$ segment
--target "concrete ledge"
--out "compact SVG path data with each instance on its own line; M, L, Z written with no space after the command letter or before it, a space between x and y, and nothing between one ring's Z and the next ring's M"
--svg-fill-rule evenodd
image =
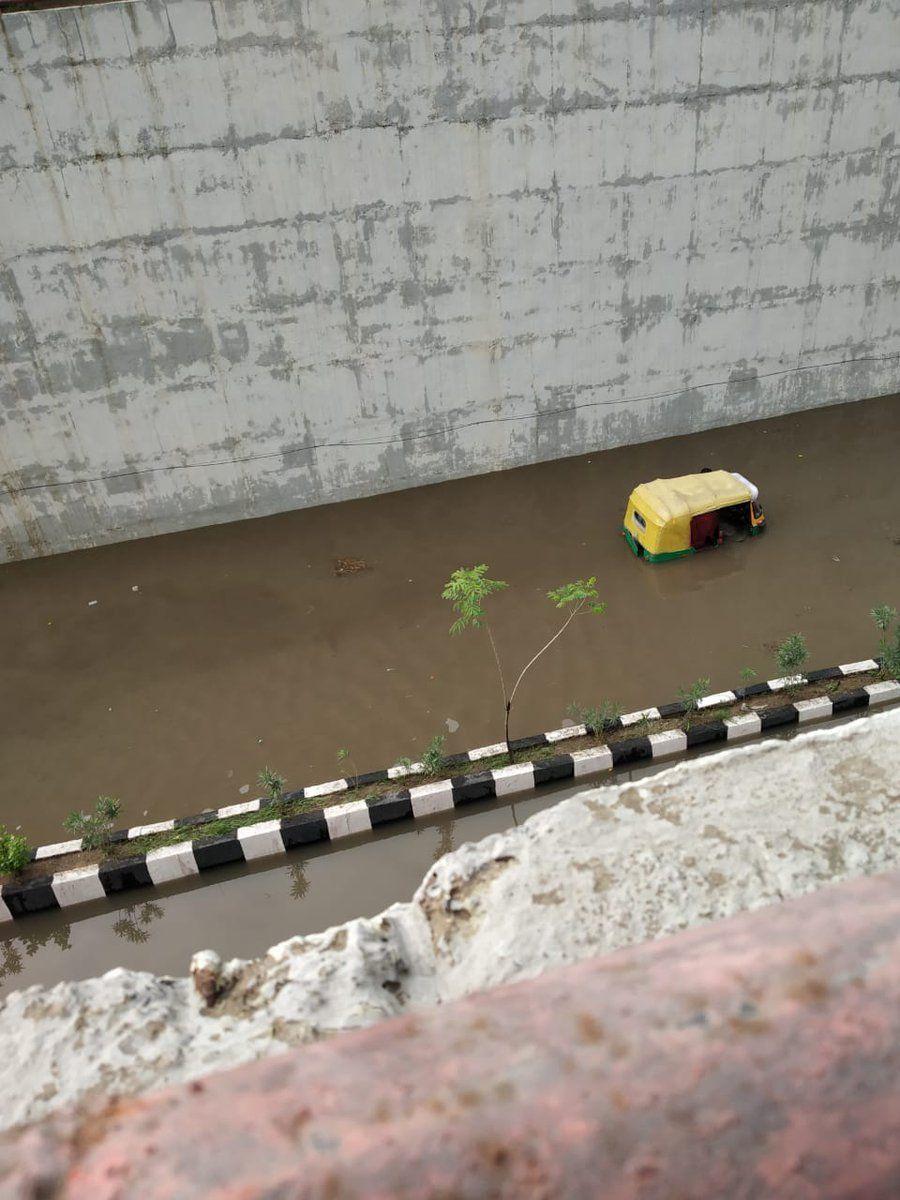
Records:
M519 764L497 769L492 772L495 788L495 795L499 798L518 793L531 790L535 787L534 770L532 764Z
M127 832L127 838L132 839L157 833L172 831L175 827L175 819L163 821L132 827Z
M238 828L237 835L246 861L282 853L285 849L280 830L280 821L275 820L246 827Z
M586 777L604 772L613 769L613 756L608 746L598 746L598 747L575 751L571 756L573 763L573 777L577 778Z
M0 894L0 920L17 919L48 908L73 905L128 890L167 883L223 865L277 855L315 841L333 841L370 832L374 827L407 819L421 819L463 805L521 793L567 779L585 778L613 769L656 759L672 758L703 745L744 740L785 725L810 723L858 709L900 701L900 681L888 680L853 689L833 699L825 695L781 704L762 714L740 713L722 720L693 721L686 730L665 730L548 758L487 771L461 774L368 800L354 800L286 818L245 826L224 837L193 839L125 860L112 860L93 867L57 872L22 883L5 883ZM702 711L753 696L778 693L801 679L838 679L879 668L874 659L810 672L808 676L774 680L703 697L697 705ZM263 811L264 801L256 799L207 813L136 827L113 835L116 841L181 827L202 829L209 821ZM290 798L320 798L354 791L355 787L409 775L416 767L398 767L316 785L290 793ZM510 741L511 749L544 748L593 732L580 724ZM684 703L677 702L628 713L611 725L617 731L684 713ZM445 766L476 764L506 751L500 742L445 758ZM62 847L81 847L75 842L37 848L33 858L43 860Z
M406 1200L440 1196L677 1197L714 1200L727 1196L892 1197L900 1174L900 1085L894 1065L900 1055L900 877L893 874L841 884L792 900L545 972L537 977L470 996L140 1097L120 1098L60 1113L7 1134L0 1147L0 1167L9 1197L209 1196L226 1194L256 1199L278 1196L378 1196Z
M725 719L724 723L726 727L726 740L740 740L752 737L759 736L762 730L761 718L756 714L747 713Z
M620 718L620 725L624 728L638 723L644 720L652 720L659 719L661 714L657 707L652 707L641 710L624 715Z
M873 659L869 659L854 663L841 665L838 670L845 676L879 669L879 663Z
M34 860L40 860L46 858L55 857L71 853L76 853L82 850L82 839L75 839L70 841L42 846L37 848L34 853Z
M146 863L152 882L157 885L189 876L198 873L199 868L194 857L192 842L188 841L151 851L146 856Z
M796 702L794 706L797 710L799 723L803 724L812 721L822 720L830 718L832 714L832 703L829 698L821 697Z
M106 893L100 879L98 865L56 873L52 879L52 889L60 908L97 899L105 898Z
M900 701L900 682L891 680L868 685L864 689L869 696L869 702L870 706L886 703Z
M364 800L357 800L342 805L329 807L323 810L328 830L329 838L334 841L340 838L370 831L372 827L370 814L368 806Z
M448 780L433 784L410 788L410 797L414 817L422 817L453 808L453 790L452 783Z
M506 747L505 743L498 743L468 751L466 756L468 760L473 762L497 756L506 753Z
M677 729L650 735L651 752L654 759L668 757L686 752L688 746L686 733Z

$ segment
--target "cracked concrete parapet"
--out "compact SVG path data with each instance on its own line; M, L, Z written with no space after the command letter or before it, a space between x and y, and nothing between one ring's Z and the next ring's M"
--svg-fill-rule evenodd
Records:
M457 0L216 0L138 0L0 16L0 560L27 557L368 494L895 391L900 339L895 292L900 259L896 142L900 116L900 16L896 5L865 0L681 0L677 3L461 3Z
M890 868L900 855L900 710L800 736L789 742L767 742L683 764L641 782L588 790L534 817L516 829L462 847L435 863L412 899L379 915L280 943L259 959L225 963L206 952L196 966L215 980L202 997L192 981L116 970L98 979L12 993L0 1005L0 1088L3 1126L34 1120L82 1096L135 1094L160 1084L190 1079L342 1030L357 1028L702 923L816 890L825 884Z

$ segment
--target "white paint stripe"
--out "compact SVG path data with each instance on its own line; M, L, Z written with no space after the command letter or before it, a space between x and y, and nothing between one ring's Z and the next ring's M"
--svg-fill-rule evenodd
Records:
M388 769L388 774L389 779L403 778L410 775L421 774L424 770L424 764L419 762L411 763L408 767L398 764Z
M698 702L698 708L703 709L720 705L732 703L736 700L736 694L732 691L724 691L722 692L708 695L701 698Z
M893 679L863 686L870 698L870 706L900 700L900 682Z
M261 803L260 799L256 799L251 801L223 807L217 810L216 814L217 818L222 819L246 814L259 811Z
M414 816L419 817L428 815L453 808L452 783L448 780L421 786L410 789L410 797Z
M260 858L284 853L284 843L280 833L280 820L272 820L254 825L238 828L236 833L241 845L245 860Z
M368 806L365 801L357 800L345 804L328 807L323 810L327 825L330 839L334 840L372 830L371 818Z
M798 686L806 682L804 675L795 675L767 681L768 688L772 691L777 691L784 690L785 688Z
M517 793L533 790L535 785L534 780L534 771L532 763L516 764L490 771L495 784L496 794L498 798Z
M659 733L650 735L649 740L651 745L652 755L654 759L680 754L687 751L687 734L680 730L667 730Z
M127 836L129 840L138 837L151 834L170 831L175 828L175 822L172 818L171 820L143 825L130 828L127 832Z
M762 729L761 718L756 713L747 713L728 718L724 721L727 731L727 740L739 740L760 735Z
M866 672L879 669L878 664L875 660L870 659L854 663L841 665L837 668L846 676L847 675Z
M658 708L654 707L627 714L621 717L621 723L625 727L635 724L646 718L651 719L659 719L660 716Z
M14 920L13 916L5 902L0 897L0 924Z
M549 743L553 743L569 739L587 735L587 728L582 724L546 732L544 735Z
M35 852L35 861L64 854L78 852L82 849L82 839L75 839L70 841L38 847Z
M146 863L152 882L157 885L199 873L190 840L150 851L146 856Z
M473 762L507 753L507 747L505 743L499 743L491 745L485 746L468 751L468 759Z
M612 753L608 746L603 745L592 748L575 751L571 754L574 767L574 774L575 778L596 774L612 768L613 764Z
M830 718L833 714L833 708L832 701L826 697L817 697L794 702L794 706L798 713L798 720L801 724Z
M346 778L317 785L303 789L304 798L311 798L322 797L338 793L347 790L348 785Z
M98 867L96 865L53 874L51 886L54 894L60 906L65 907L91 900L105 898L105 892L99 877Z

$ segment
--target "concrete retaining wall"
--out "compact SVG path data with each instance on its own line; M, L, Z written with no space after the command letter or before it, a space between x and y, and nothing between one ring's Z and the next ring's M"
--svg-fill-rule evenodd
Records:
M19 558L355 496L896 390L900 334L897 299L900 247L895 132L900 122L900 10L883 0L646 0L492 0L141 0L0 16L0 558Z

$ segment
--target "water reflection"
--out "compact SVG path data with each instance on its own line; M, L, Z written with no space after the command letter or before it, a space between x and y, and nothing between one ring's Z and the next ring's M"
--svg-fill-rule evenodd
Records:
M454 836L456 823L454 820L448 820L438 827L438 838L436 847L433 853L432 861L436 862L446 854L452 851L455 847L455 840Z
M309 882L306 873L306 863L302 861L292 865L289 869L290 891L291 897L296 900L302 900L307 894L309 887Z
M164 908L152 900L139 906L135 905L127 907L120 918L114 922L112 927L115 934L134 944L144 944L151 938L147 928L153 921L161 919L164 915Z
M66 924L40 932L26 932L19 936L2 941L0 952L0 981L20 974L25 966L23 955L30 959L43 947L53 943L59 951L67 951L71 949L71 925Z

